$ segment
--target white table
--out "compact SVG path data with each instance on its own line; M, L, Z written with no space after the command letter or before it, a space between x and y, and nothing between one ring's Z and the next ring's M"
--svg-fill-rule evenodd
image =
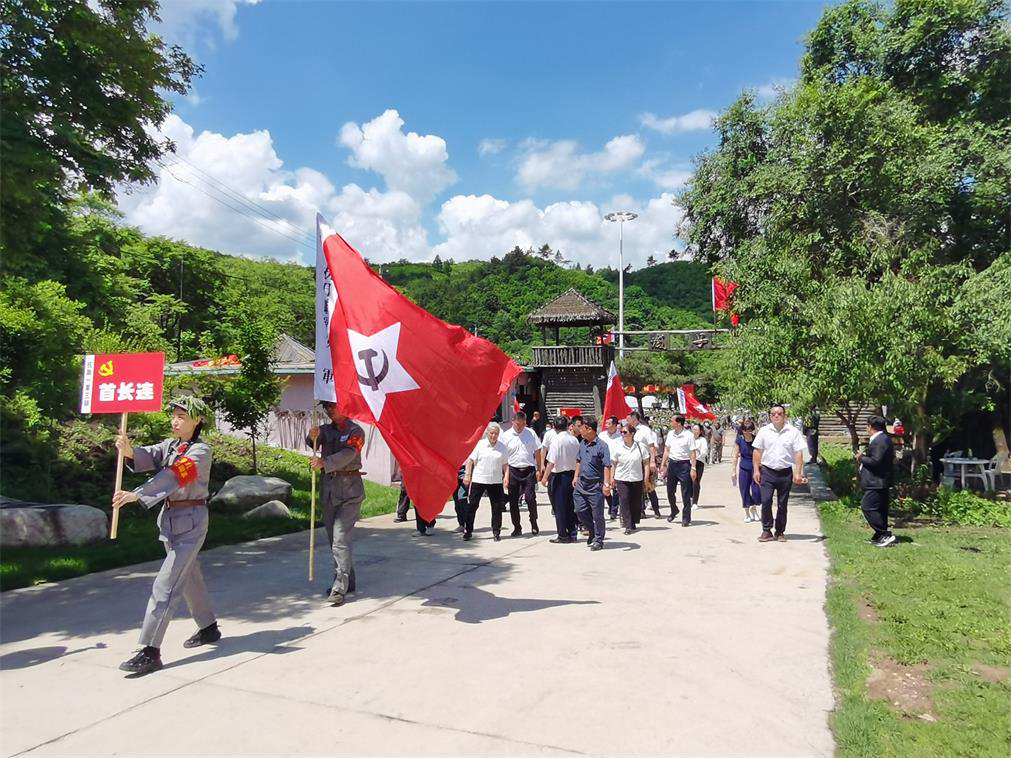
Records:
M984 490L988 489L988 481L985 475L985 466L989 463L989 459L984 459L960 457L947 457L942 459L946 469L948 465L958 466L960 471L960 480L962 489L966 489L966 470L972 468L978 468L981 474L983 474Z

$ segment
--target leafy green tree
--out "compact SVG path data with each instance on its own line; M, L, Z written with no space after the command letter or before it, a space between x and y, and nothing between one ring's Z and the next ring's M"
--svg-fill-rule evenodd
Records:
M1011 103L1006 96L1011 50L1006 5L995 0L903 0L887 6L867 0L850 0L827 10L810 37L798 85L765 107L746 93L715 121L720 145L699 159L693 184L678 198L685 218L679 230L694 257L740 285L734 303L744 322L728 341L734 353L718 363L725 392L754 407L775 399L805 406L844 407L846 402L880 402L903 413L915 431L918 455L924 457L931 440L969 410L994 405L980 390L983 375L997 375L983 345L995 345L1007 330L995 324L1002 312L993 288L1005 280L1011 223L1005 199L1011 195ZM975 332L996 337L995 342L967 338Z
M0 187L0 208L4 219L0 240L6 258L19 260L17 273L44 275L43 261L57 257L43 245L54 227L62 227L68 202L75 192L88 188L110 196L118 183L150 181L154 176L151 164L172 147L158 138L148 129L161 124L171 109L166 93L185 94L200 69L178 46L169 46L146 29L157 17L157 0L61 0L0 0L3 33L0 37L0 134L4 163Z
M241 370L233 380L221 384L219 395L214 399L223 411L224 417L233 428L244 430L251 441L253 470L257 472L256 442L264 430L264 424L280 398L282 382L273 372L273 352L277 337L277 332L268 320L251 308L247 307L235 313L236 331L238 338L237 351L241 356Z
M628 351L623 359L616 360L616 367L623 383L635 387L633 395L636 399L639 412L644 413L642 399L647 394L643 388L649 385L667 385L678 387L689 379L690 375L687 366L689 359L685 353L671 352Z

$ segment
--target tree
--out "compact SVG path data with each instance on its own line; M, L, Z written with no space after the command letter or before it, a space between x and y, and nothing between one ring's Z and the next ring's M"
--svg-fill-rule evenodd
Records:
M536 255L545 260L551 260L553 252L551 248L548 244L544 244L536 251Z
M272 356L278 333L268 321L251 308L246 308L236 314L236 326L239 339L237 350L241 356L241 368L237 377L221 386L220 397L215 398L222 409L226 420L236 429L245 430L251 442L254 474L257 470L256 441L263 430L263 425L280 397L282 382L272 371Z
M651 267L656 265L657 261L655 257L651 254L647 259L646 263L647 267Z
M200 69L178 46L167 46L146 28L157 19L157 0L62 0L0 0L3 34L0 38L0 109L3 113L0 137L4 159L0 195L4 223L0 232L0 247L8 261L19 257L21 269L29 269L29 261L57 257L43 245L53 227L63 227L68 199L77 192L89 188L109 197L119 183L152 181L152 164L173 147L149 129L160 125L172 109L165 93L185 94Z
M1007 330L994 324L1002 309L972 307L969 303L994 303L1006 270L1011 222L1005 207L1011 184L1004 166L1011 164L1011 105L1006 96L1011 49L1006 7L995 0L881 4L867 0L850 0L827 10L809 40L798 85L771 104L762 107L747 93L716 120L720 145L699 159L692 185L678 197L685 214L679 230L691 254L722 276L740 283L734 301L743 323L728 341L733 353L720 361L722 390L753 407L774 400L794 403L802 411L811 405L844 407L845 401L876 401L902 412L915 432L918 456L923 459L931 440L968 411L993 403L980 390L989 374L1002 377L982 347L988 340L968 340L970 334L1003 335Z

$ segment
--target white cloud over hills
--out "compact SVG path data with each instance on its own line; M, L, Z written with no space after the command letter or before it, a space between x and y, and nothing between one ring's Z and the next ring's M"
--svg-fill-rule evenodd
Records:
M548 143L528 143L529 148L519 165L516 179L525 189L554 188L566 190L575 190L583 186L587 179L628 169L644 154L645 146L636 135L623 135L611 139L600 152L580 153L576 141L564 140Z
M319 210L363 255L374 261L447 259L485 259L504 254L517 245L524 248L546 244L585 266L617 265L617 227L602 218L610 210L632 210L641 217L625 227L625 260L641 267L650 254L662 259L673 246L672 234L680 215L667 192L642 202L619 195L604 207L579 198L540 207L530 199L506 200L489 195L454 195L435 207L436 198L456 181L446 142L439 136L404 132L404 120L396 110L388 110L369 122L344 124L337 138L337 149L347 149L349 165L381 177L381 187L349 183L338 189L324 174L310 167L287 168L275 149L270 133L264 130L227 136L209 131L198 132L175 113L166 120L159 133L175 142L176 152L157 167L158 183L120 194L119 204L128 222L151 234L162 235L231 254L312 262L315 212ZM678 178L660 163L637 165L646 149L637 136L619 136L595 153L581 153L572 141L528 145L521 166L531 184L577 189L580 183L567 180L561 173L567 169L585 179L607 173L647 174L662 190L678 187ZM435 220L441 238L432 242L425 222L426 212Z
M719 115L713 111L700 109L678 116L673 116L666 118L661 118L652 113L647 112L640 115L640 122L643 126L663 134L672 134L684 132L706 130L711 128L713 120Z

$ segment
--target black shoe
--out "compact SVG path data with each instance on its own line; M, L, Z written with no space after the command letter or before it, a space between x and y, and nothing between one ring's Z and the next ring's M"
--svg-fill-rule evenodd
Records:
M395 523L400 523L408 521L406 516L400 517L402 516L397 516L393 519Z
M464 541L470 541L472 537L472 533L470 532L464 531L463 533L463 537L462 537Z
M598 551L602 549L603 547L602 543L598 542L593 542L590 546L590 550L593 551Z
M681 525L683 527L689 527L691 524L691 522L689 521L683 521Z
M654 517L658 519L661 518L661 514L659 510L660 509L653 509L653 511Z
M347 592L352 593L356 591L356 576L353 567L350 573Z
M632 534L634 530L630 528L626 528L623 533L623 534L627 536Z
M510 536L515 537L522 536L522 531L521 527L515 527L512 532Z
M667 517L667 522L669 523L673 523L675 520L675 515L672 515Z
M346 600L346 596L339 592L335 591L331 591L328 596L328 600L333 607L338 607L344 604Z
M145 647L129 660L120 664L119 669L139 676L149 674L162 668L162 662L160 658L160 653L157 648Z
M500 533L496 532L493 535L493 540L497 542L501 540L501 538Z
M539 534L539 528L536 523L532 523L531 526L531 534L535 536Z
M206 644L211 644L216 642L221 639L221 633L215 621L211 625L199 630L183 643L184 648L194 648Z
M568 538L556 537L549 540L550 543L557 544L569 544L572 540Z
M897 538L893 535L889 533L881 537L875 545L877 547L885 548L895 544L898 542Z
M594 544L594 538L595 537L591 536L587 538L586 543L587 546Z

